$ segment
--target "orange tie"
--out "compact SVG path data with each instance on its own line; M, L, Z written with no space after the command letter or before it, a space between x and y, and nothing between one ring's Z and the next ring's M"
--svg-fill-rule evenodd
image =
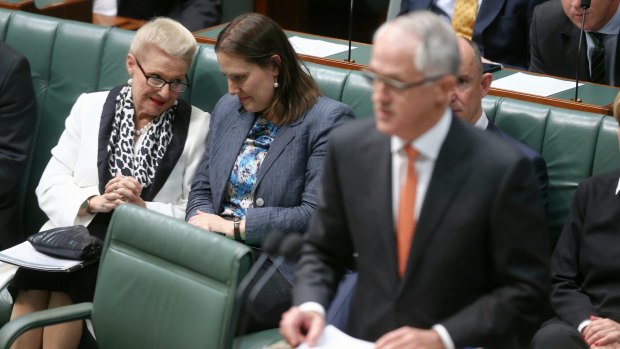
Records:
M457 36L462 36L470 40L472 39L474 25L477 13L478 0L456 0L454 11L451 22L453 27L456 32Z
M408 144L403 148L407 154L408 160L406 178L401 191L397 227L398 259L398 267L399 275L402 277L405 271L410 248L415 228L415 221L414 216L417 181L415 166L415 161L417 154L416 150Z

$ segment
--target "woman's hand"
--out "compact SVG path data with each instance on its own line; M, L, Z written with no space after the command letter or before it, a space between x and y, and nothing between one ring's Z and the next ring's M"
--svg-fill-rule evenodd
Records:
M121 204L124 203L120 198L120 195L115 193L107 193L91 197L88 201L87 213L94 213L103 212L101 213L109 212L113 210Z
M105 186L105 194L115 194L122 202L131 203L139 206L146 207L144 200L140 196L142 190L142 186L139 181L134 178L128 176L124 177L118 173L115 178L111 179Z
M188 222L193 225L209 231L217 232L225 234L228 237L234 237L233 226L233 222L225 219L217 215L213 214L205 213L199 210L198 210L196 215L191 217Z

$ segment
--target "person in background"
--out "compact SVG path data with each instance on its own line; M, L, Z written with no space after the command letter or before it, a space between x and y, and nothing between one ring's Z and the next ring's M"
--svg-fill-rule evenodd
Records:
M586 33L582 42L581 58L577 56L580 43L580 29L584 11L580 6L581 0L551 0L535 9L530 32L531 38L531 63L529 70L533 72L574 79L577 71L577 63L579 59L579 80L614 86L620 86L620 45L618 45L618 37L620 33L620 0L592 0L591 5L586 14L585 25Z
M295 273L294 306L282 316L280 332L292 346L304 341L313 346L324 329L324 309L329 305L342 274L354 263L358 274L358 283L351 308L348 333L355 337L375 342L376 348L518 348L517 337L523 328L538 323L548 289L548 244L542 200L531 164L515 147L493 135L475 129L451 114L449 104L459 67L459 55L456 37L451 27L436 14L421 10L386 22L375 33L369 68L365 75L372 84L375 117L345 124L333 131L329 139L320 200L310 225Z
M29 62L24 56L4 42L0 42L0 233L0 248L5 249L23 241L25 237L18 226L16 216L18 185L25 167L37 119L36 99L31 76Z
M318 201L318 187L322 173L327 144L327 135L334 126L354 117L349 106L321 95L317 85L297 56L286 35L277 23L263 15L250 13L238 16L221 31L216 41L215 50L220 68L228 83L228 94L220 99L212 112L212 125L204 156L195 177L189 199L186 219L192 224L207 230L220 233L255 248L259 247L266 234L276 230L283 233L305 232ZM290 305L290 292L293 284L292 263L284 263L247 310L250 317L248 331L277 327L280 316ZM264 265L263 271L270 267L270 262Z
M490 88L493 77L491 73L483 73L482 62L479 50L475 44L463 37L458 37L458 43L461 60L456 88L452 92L450 102L453 114L477 128L491 132L513 145L525 156L531 161L539 182L539 188L546 208L547 205L548 176L545 162L541 155L497 128L487 116L482 107L482 100L487 94Z
M149 20L154 17L161 16L169 17L178 21L191 31L195 31L213 26L220 23L222 0L159 0L155 1L133 0L94 0L92 12L109 16L119 16L145 20Z
M191 106L178 97L189 85L186 73L191 65L196 49L195 39L189 31L176 21L158 17L138 30L131 44L125 65L131 78L126 85L118 86L109 91L82 94L75 103L65 123L65 128L36 189L40 207L50 219L40 230L73 225L86 225L91 234L104 239L112 213L120 204L134 204L183 220L192 178L202 155L210 118L209 114ZM9 287L14 303L11 319L39 310L75 303L92 301L94 292L98 266L94 264L72 273L51 273L19 268ZM82 328L81 320L69 323L30 330L18 338L12 348L77 348Z
M440 15L450 21L459 36L463 36L477 44L484 57L489 60L513 67L525 69L529 66L530 53L529 40L529 32L532 14L535 7L547 0L403 0L401 6L401 14L419 10L429 10Z
M550 299L556 317L546 322L532 340L531 349L565 349L582 348L613 349L620 348L620 278L618 272L620 268L620 258L617 247L620 242L620 169L608 173L594 176L579 184L575 192L569 214L551 261L552 290ZM620 125L620 93L614 101L614 116ZM620 126L618 130L618 140L620 144Z

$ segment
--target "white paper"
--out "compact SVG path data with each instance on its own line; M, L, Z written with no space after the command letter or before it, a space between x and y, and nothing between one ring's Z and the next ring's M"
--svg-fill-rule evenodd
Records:
M325 326L325 328L318 342L312 349L340 349L344 348L351 349L372 349L376 346L374 343L357 339L348 335L332 325ZM298 349L309 349L307 344L303 343L296 348Z
M50 271L67 271L83 263L80 261L63 259L52 257L36 251L32 245L27 240L25 242L0 252L0 260L12 264L32 269Z
M493 81L491 87L501 89L541 96L549 96L575 87L576 85L574 81L570 81L553 78L521 73L516 73L509 76L498 79ZM583 85L581 82L579 86Z
M338 44L322 40L317 40L304 38L297 36L291 36L289 40L296 52L299 54L309 55L323 58L340 53L348 51L348 45ZM356 48L355 46L350 47L352 50Z

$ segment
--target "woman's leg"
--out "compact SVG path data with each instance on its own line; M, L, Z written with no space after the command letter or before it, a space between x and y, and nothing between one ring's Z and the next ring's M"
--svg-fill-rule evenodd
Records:
M56 325L45 327L43 331L43 349L75 349L78 347L82 332L82 320L75 320L77 321L68 322ZM73 304L71 299L68 294L61 292L52 292L49 301L48 309Z
M50 296L50 292L41 290L20 290L14 303L11 316L11 320L29 313L46 309L48 305ZM28 331L18 337L11 347L11 349L36 349L42 347L42 328L37 328Z

